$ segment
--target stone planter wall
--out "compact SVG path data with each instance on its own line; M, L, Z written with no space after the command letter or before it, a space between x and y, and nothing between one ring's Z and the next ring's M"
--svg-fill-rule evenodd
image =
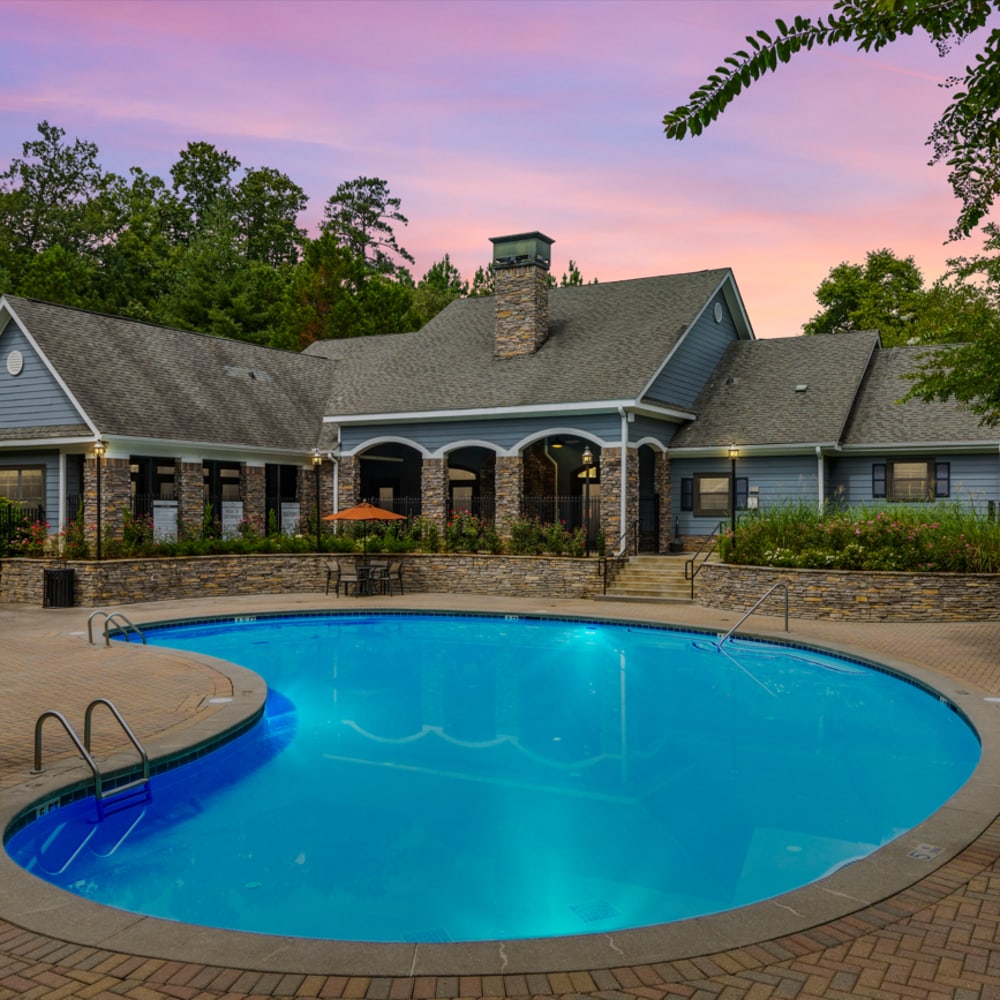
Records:
M1000 575L929 574L782 569L705 563L696 576L696 601L706 606L727 610L748 610L776 583L787 584L790 618L862 621L973 621L1000 620ZM776 615L783 614L784 592L778 589L761 607L762 613Z
M281 555L262 554L95 561L8 559L0 563L0 603L43 605L45 569L72 569L74 573L74 606L93 607L160 600L281 593L317 593L325 589L327 567L336 557L346 569L354 564L353 557L312 554ZM445 555L400 555L405 592L450 592L505 596L526 596L571 598L588 597L601 592L600 560L558 557Z

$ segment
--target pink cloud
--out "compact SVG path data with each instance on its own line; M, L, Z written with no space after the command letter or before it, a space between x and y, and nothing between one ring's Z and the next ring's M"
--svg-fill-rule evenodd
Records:
M385 177L412 223L399 236L415 256L417 277L447 252L467 277L490 257L490 235L539 228L556 239L554 269L559 274L573 258L586 276L607 280L706 267L733 266L759 335L794 334L816 309L812 291L833 265L886 245L915 258L930 281L956 249L941 247L956 211L942 169L928 170L924 139L949 96L936 85L972 56L961 48L943 62L924 38L907 39L874 56L843 49L813 51L750 88L703 137L678 144L663 139L660 120L755 28L769 28L776 17L827 12L827 1L687 0L669 3L423 0L352 2L160 0L132 3L79 0L20 3L5 2L5 63L0 76L0 165L14 155L42 117L100 145L104 166L122 172L134 163L164 177L187 141L206 140L230 151L248 166L274 166L303 186L312 198L306 221L315 223L338 183L363 174Z

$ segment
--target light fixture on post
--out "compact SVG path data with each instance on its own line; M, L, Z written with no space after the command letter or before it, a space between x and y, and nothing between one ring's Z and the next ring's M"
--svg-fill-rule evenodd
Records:
M739 455L739 449L735 444L731 444L728 450L728 454L731 462L729 499L730 503L731 531L733 548L735 549L736 527L736 462Z
M315 504L316 538L317 552L322 552L320 509L320 475L323 459L318 449L314 449L312 456L312 461L314 472L314 490Z
M107 443L102 439L98 438L94 445L94 451L96 462L96 559L101 561L102 555L102 481L101 469L102 459L107 453Z
M590 501L590 482L594 460L593 454L588 445L584 450L582 456L582 462L584 469L584 520L585 542L585 556L590 556L590 524L591 520Z

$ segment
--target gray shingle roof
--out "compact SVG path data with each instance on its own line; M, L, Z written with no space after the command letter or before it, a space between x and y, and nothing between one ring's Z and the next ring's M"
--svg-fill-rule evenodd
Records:
M839 442L870 359L879 342L878 334L865 332L828 336L805 336L732 343L694 405L697 421L680 430L671 443L671 449L738 446L810 446Z
M845 445L851 446L947 443L996 442L998 430L982 427L978 417L962 404L953 400L926 402L914 399L902 404L898 402L912 385L904 376L920 368L929 350L925 347L901 347L880 351L875 357L862 387L859 399L845 436Z
M309 452L317 443L330 377L329 365L320 357L303 355L22 298L7 296L9 304L94 424L105 434Z
M637 398L673 347L721 285L732 277L728 268L549 290L550 336L534 355L503 360L494 358L494 298L456 300L419 332L313 343L305 353L329 359L336 363L326 411L332 416L477 409L576 403Z

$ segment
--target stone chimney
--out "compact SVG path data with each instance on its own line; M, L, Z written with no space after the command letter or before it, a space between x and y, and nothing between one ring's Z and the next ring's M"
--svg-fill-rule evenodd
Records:
M495 294L495 355L499 358L510 358L534 353L546 339L548 332L548 276L552 239L539 232L491 238L494 247L493 258Z

